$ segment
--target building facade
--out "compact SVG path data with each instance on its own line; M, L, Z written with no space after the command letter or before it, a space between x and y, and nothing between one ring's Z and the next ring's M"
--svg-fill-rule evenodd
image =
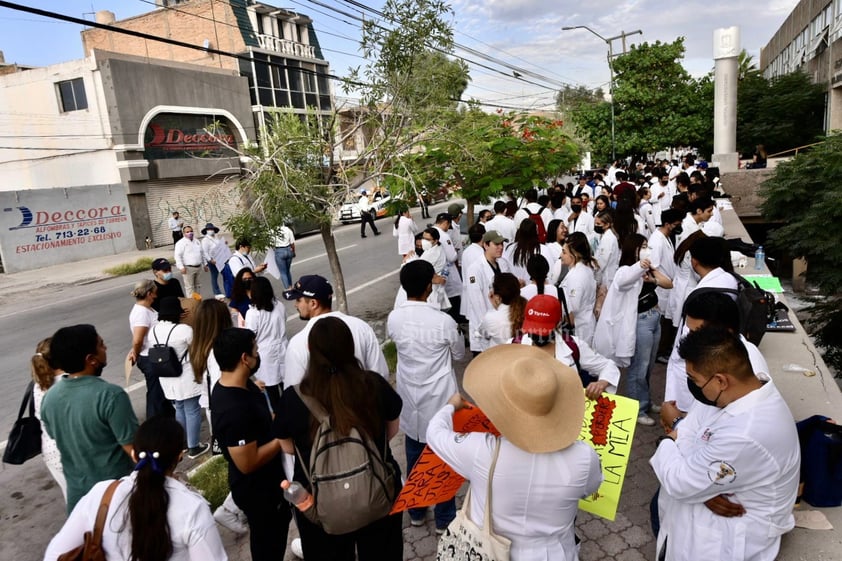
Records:
M136 31L235 54L236 58L129 36L109 30L93 28L82 32L83 47L86 53L93 49L100 49L156 59L184 62L215 68L233 70L248 79L248 89L257 130L262 130L275 110L291 110L304 115L309 109L326 116L332 109L331 85L328 80L329 64L324 58L310 18L298 13L251 0L159 0L160 8L148 13L118 21L110 11L97 12L97 21L117 28Z
M157 246L172 243L166 220L177 209L186 223L200 227L207 221L221 223L240 207L240 192L236 185L241 173L240 150L256 139L248 93L248 81L235 70L204 67L94 51L89 58L0 76L0 102L5 114L0 123L0 134L6 139L0 153L0 255L7 273L145 247L147 237Z
M842 41L842 0L801 0L760 53L760 69L767 79L797 71L805 72L815 83L823 83L827 85L825 128L827 132L842 129Z

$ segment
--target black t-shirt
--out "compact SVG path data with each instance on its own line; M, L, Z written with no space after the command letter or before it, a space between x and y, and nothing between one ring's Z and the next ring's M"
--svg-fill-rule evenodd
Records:
M163 298L171 296L180 297L185 297L182 287L178 279L172 278L165 284L161 284L156 280L154 281L157 288L156 299L152 302L151 306L155 311L160 311L160 303Z
M287 439L292 438L298 451L301 455L301 461L295 461L295 480L309 488L309 481L301 465L302 461L309 465L312 444L311 431L312 425L315 421L310 412L293 387L289 387L283 392L278 410L273 425L273 436L280 439ZM379 413L383 422L382 427L373 438L374 442L381 452L386 447L386 461L391 462L396 474L400 474L400 468L392 455L390 447L386 446L386 422L398 419L402 408L402 401L399 395L383 377L374 372L369 371L366 373L376 381Z
M223 455L229 463L229 484L233 491L236 486L243 490L252 489L259 493L261 488L276 488L284 478L282 455L280 451L275 458L256 471L249 474L242 474L231 460L227 447L241 446L256 441L258 446L265 444L273 439L272 430L272 419L265 396L250 379L245 388L223 386L220 382L215 385L210 398L213 430L222 450Z

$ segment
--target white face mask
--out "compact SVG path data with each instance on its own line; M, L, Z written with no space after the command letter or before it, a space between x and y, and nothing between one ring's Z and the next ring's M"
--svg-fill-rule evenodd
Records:
M211 237L212 239L216 235L214 231L208 231L207 236Z
M424 239L421 240L421 245L423 250L426 251L432 248L433 244L430 240Z
M639 260L643 260L650 259L651 255L651 250L648 248L641 248L639 252Z

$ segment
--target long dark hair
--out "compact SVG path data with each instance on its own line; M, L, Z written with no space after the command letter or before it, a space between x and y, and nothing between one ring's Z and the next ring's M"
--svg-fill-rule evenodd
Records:
M200 383L207 366L207 359L213 347L214 340L222 330L232 326L232 321L228 306L216 299L206 299L199 303L193 313L193 337L189 349L189 356L193 369L196 382Z
M248 301L249 298L247 292L248 288L242 277L249 272L252 276L256 276L252 269L244 266L236 275L233 284L231 294L231 301Z
M514 275L510 273L501 273L494 276L492 287L494 294L500 296L502 303L509 306L509 321L511 328L511 336L516 337L522 326L527 300L520 295L520 284L518 278Z
M301 392L316 399L330 415L332 429L346 437L354 427L374 439L385 430L384 423L380 413L376 380L363 369L356 357L353 336L348 326L338 317L327 317L316 322L310 332L308 338L310 357L306 373L300 385Z
M270 312L275 308L275 296L271 283L267 278L258 276L252 281L251 288L251 303L258 310L262 310Z
M136 432L133 445L139 461L135 469L137 474L129 500L127 518L131 525L132 535L130 561L158 561L168 559L173 553L171 533L167 519L169 496L165 487L166 473L171 472L178 462L185 436L184 430L174 418L163 416L154 416L142 424Z
M535 281L538 294L544 294L544 287L549 271L549 264L546 258L540 254L533 254L528 260L526 267L527 272L532 280Z
M689 250L691 245L698 239L706 236L703 230L698 230L693 233L682 241L680 245L676 249L674 255L674 261L676 265L680 265L685 255Z
M622 243L620 260L619 263L620 266L627 266L635 264L638 260L638 251L647 240L642 234L634 233L628 236Z
M577 263L581 262L593 269L598 268L598 265L592 254L591 247L586 235L581 232L572 232L567 238L565 244L568 248L569 252L573 255Z
M522 221L515 236L515 242L516 246L513 255L513 264L525 267L528 261L529 257L540 252L540 243L537 226L532 220L527 218Z

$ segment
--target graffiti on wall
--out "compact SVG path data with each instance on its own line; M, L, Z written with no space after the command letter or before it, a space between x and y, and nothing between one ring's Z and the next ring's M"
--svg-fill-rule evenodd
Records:
M168 221L174 211L178 211L181 219L185 225L192 225L197 231L210 221L220 228L240 206L241 196L240 190L236 181L226 181L209 187L192 187L182 188L175 186L168 189L167 194L151 205L149 210L151 226L155 234L154 239L157 246L172 243L169 232Z

